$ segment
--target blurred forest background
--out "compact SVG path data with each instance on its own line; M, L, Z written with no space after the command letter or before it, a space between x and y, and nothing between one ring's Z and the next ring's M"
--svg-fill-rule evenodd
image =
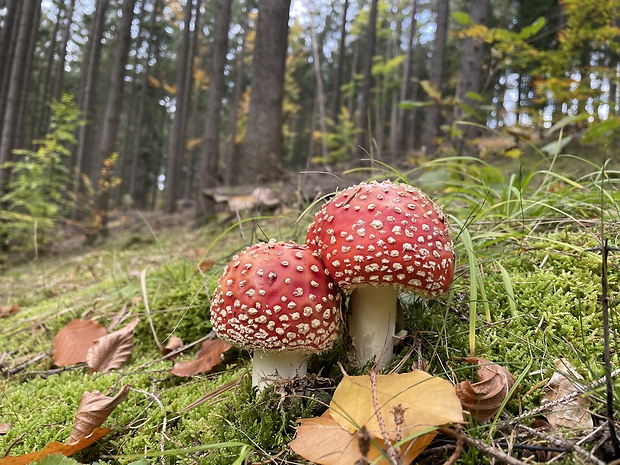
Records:
M0 235L3 248L43 235L62 223L77 226L92 242L106 232L109 212L118 209L160 210L168 214L191 203L197 225L215 214L214 188L280 182L302 170L337 171L363 165L368 157L402 169L424 159L445 156L520 156L523 145L544 138L546 131L561 122L565 130L593 142L616 143L619 137L620 4L615 0L210 0L0 0Z

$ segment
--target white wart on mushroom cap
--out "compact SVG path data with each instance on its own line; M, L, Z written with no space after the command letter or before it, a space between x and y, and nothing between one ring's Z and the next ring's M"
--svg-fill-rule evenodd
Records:
M304 245L272 241L251 246L233 257L220 278L213 297L211 311L211 324L220 338L234 345L252 350L271 351L299 351L305 353L323 352L331 348L338 335L341 319L339 295L331 277L316 253Z
M454 270L454 254L447 221L441 210L428 196L418 189L409 185L385 181L365 183L345 189L323 205L309 226L306 243L319 251L326 266L339 287L349 291L360 285L392 286L414 291L423 296L432 297L443 294L450 287Z

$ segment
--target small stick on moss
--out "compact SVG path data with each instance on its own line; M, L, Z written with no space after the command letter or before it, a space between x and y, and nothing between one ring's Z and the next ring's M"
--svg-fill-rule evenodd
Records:
M166 409L164 408L163 404L159 398L155 393L151 393L139 389L131 388L132 391L140 393L152 399L160 408L164 413L162 423L160 443L160 449L163 454L160 459L162 465L167 465L164 453L165 451L165 441L167 425ZM152 389L156 390L155 384Z
M402 427L404 423L404 410L400 403L394 407L393 412L396 428L395 438L394 443L399 443L402 439Z
M549 412L553 407L567 403L576 398L581 396L587 392L595 389L606 383L606 376L604 376L587 385L582 385L578 383L574 383L574 386L577 390L555 400L535 408L509 420L508 423L512 425L519 424L522 420L535 417L546 412ZM611 372L611 377L614 378L620 374L620 369L617 369Z
M147 316L152 334L160 352L163 352L163 347L158 339L153 323L148 302L148 299L146 285L146 272L147 268L144 268L141 273L140 280L141 278L141 284L143 300Z
M455 425L454 429L457 435L456 446L455 444L455 449L444 465L454 465L457 460L461 457L463 450L463 444L464 442L462 429L460 425Z
M602 248L602 266L601 270L602 278L602 295L601 299L603 322L604 350L604 358L606 387L607 415L609 431L614 450L614 454L616 459L620 458L620 442L616 433L614 417L614 399L613 384L611 375L612 371L610 344L609 311L608 283L607 270L609 247L607 237Z
M362 426L358 432L358 447L361 454L361 458L356 461L354 465L366 465L371 462L368 458L368 454L370 449L370 436L365 426Z
M591 453L591 452L569 441L567 441L559 437L547 434L532 428L519 424L521 425L516 425L516 429L520 430L544 440L558 447L562 447L565 452L573 452L582 456L589 461L597 465L604 465L606 464Z
M505 452L490 445L485 443L479 439L475 439L463 432L459 435L456 431L450 428L440 428L439 431L453 438L457 439L461 437L463 442L474 447L483 453L489 456L509 465L526 465L526 463L511 456Z
M400 453L395 449L387 431L387 428L384 420L381 414L377 396L377 372L372 368L369 373L371 384L371 395L373 406L379 427L382 434L387 453L390 459L396 464L401 464Z

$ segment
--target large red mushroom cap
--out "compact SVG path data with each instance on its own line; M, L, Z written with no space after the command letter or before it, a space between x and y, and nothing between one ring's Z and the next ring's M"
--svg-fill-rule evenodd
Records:
M433 297L443 294L450 287L454 270L454 254L447 221L440 208L423 192L412 186L399 183L373 181L350 187L338 193L329 201L325 203L309 226L306 243L319 251L327 269L341 288L347 291L363 285L392 286L414 291L421 295Z
M341 319L339 295L332 279L317 254L304 245L272 241L251 246L233 257L220 278L212 300L211 321L213 328L220 338L232 344L252 350L271 351L300 351L306 353L322 352L330 349L338 335Z

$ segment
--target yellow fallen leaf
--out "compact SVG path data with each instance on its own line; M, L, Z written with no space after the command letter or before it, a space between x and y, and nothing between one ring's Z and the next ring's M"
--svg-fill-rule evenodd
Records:
M430 427L463 422L462 408L454 387L449 381L432 376L422 370L415 370L409 373L376 376L376 386L371 386L370 376L345 376L337 388L330 404L330 412L335 421L350 434L365 426L372 437L381 438L382 434L372 401L372 393L375 389L380 413L385 423L386 432L393 442L400 434L404 438L414 435L426 430ZM394 408L400 405L404 411L402 426L397 427L394 414Z
M362 457L360 446L359 432L350 433L345 430L333 419L328 410L321 417L302 419L295 438L289 445L293 451L304 458L320 465L352 465L358 462ZM411 463L419 453L425 449L434 437L436 433L429 433L413 439L400 446L403 459L403 463ZM381 439L373 438L370 442L370 447L366 457L369 461L364 463L372 463L378 465L386 465L390 463L385 457L376 462L373 462L384 454L385 445Z

